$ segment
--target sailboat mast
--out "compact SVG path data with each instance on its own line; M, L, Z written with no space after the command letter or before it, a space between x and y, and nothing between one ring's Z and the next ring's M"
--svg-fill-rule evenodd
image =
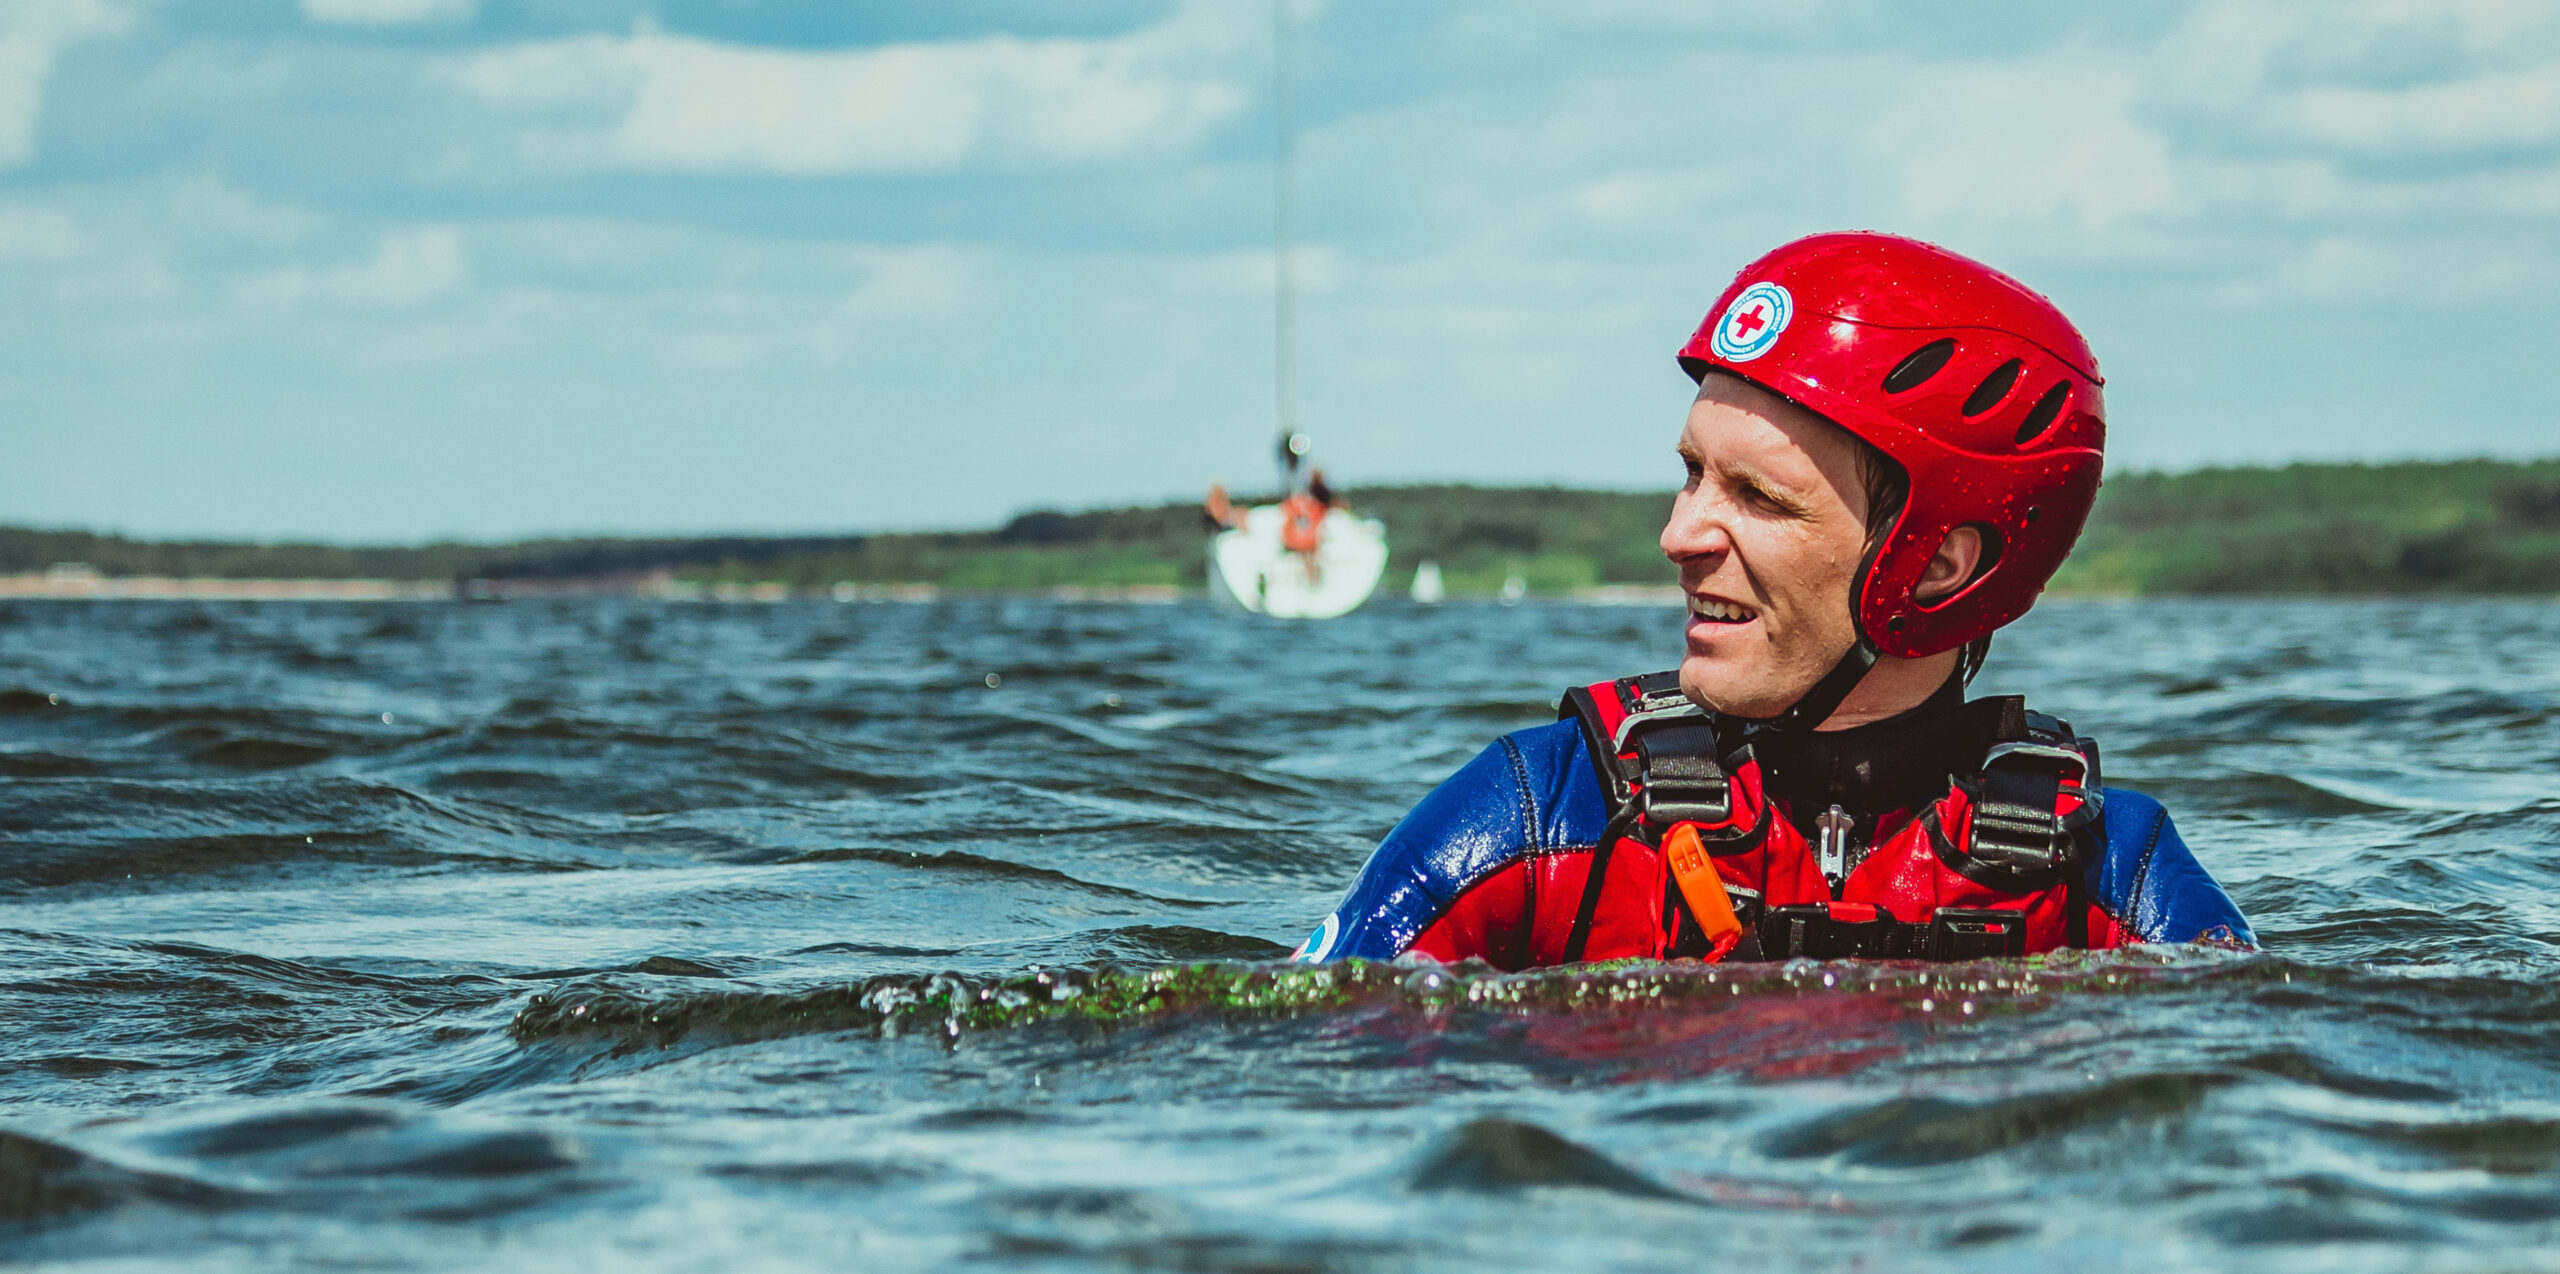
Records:
M1275 413L1279 447L1285 466L1293 473L1296 463L1291 441L1298 432L1296 321L1293 204L1295 135L1294 114L1294 44L1289 0L1274 0L1275 58L1274 270L1275 274L1274 339Z

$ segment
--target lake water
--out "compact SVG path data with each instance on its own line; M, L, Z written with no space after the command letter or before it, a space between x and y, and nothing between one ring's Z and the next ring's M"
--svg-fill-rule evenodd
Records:
M1499 732L1548 719L1561 686L1669 664L1676 614L1571 605L1379 607L1331 624L1290 627L1206 608L980 600L901 605L15 603L0 610L0 1261L150 1268L1106 1269L2560 1269L2560 605L2433 599L2359 602L2053 601L2011 631L1977 689L2022 692L2104 742L2111 781L2156 793L2257 924L2267 955L2147 949L2018 965L1657 967L1512 976L1386 966L1295 972L1279 964L1407 805Z

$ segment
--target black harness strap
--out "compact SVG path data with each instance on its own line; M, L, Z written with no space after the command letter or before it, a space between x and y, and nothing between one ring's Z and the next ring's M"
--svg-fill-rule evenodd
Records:
M1966 711L1987 715L1988 748L1979 772L1954 780L1974 807L1971 843L1959 849L1946 834L1933 804L1920 819L1941 862L1967 879L2004 892L2027 893L2071 880L2082 866L2082 830L2101 816L2093 745L2081 740L2058 718L2026 710L2020 696L2002 696L1968 703ZM2081 807L2066 817L2055 812L2066 786L2082 797Z
M1604 891L1605 875L1615 841L1626 833L1642 812L1638 801L1625 801L1604 827L1598 845L1594 848L1578 905L1575 919L1562 957L1564 963L1577 963L1582 960L1596 916L1597 906Z
M1632 731L1638 755L1632 766L1618 755L1619 740L1609 736L1589 688L1570 689L1559 703L1559 715L1578 718L1587 749L1614 809L1593 850L1562 960L1572 964L1584 958L1616 840L1639 831L1644 820L1666 828L1675 820L1720 821L1729 812L1729 780L1715 759L1715 741L1708 717L1678 711L1685 706L1674 671L1622 679L1610 686L1622 710L1622 730ZM1647 721L1642 714L1658 712L1664 715Z
M1732 815L1730 779L1717 758L1717 739L1705 718L1697 718L1688 723L1662 725L1639 733L1636 740L1644 819L1653 828L1664 829L1683 821L1709 825L1723 822Z
M1905 923L1884 915L1866 920L1837 919L1825 905L1808 905L1771 908L1757 928L1763 959L1909 959L1949 961L2024 955L2025 917L2021 911L1988 908L1939 908L1928 922Z

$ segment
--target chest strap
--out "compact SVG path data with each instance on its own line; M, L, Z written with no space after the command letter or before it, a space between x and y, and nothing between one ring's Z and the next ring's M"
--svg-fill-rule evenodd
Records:
M1909 959L1953 961L2025 955L2025 914L2009 909L1941 907L1928 922L1900 922L1871 904L1837 903L1769 908L1756 928L1762 959Z

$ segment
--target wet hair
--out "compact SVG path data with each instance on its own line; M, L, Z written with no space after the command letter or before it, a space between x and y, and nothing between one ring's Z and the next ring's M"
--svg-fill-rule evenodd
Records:
M1883 451L1852 432L1845 430L1852 445L1856 472L1866 500L1866 537L1862 552L1870 561L1900 516L1909 496L1909 477L1900 465ZM1986 661L1992 638L1987 634L1962 646L1957 671L1968 685ZM1977 574L1990 564L1987 560L1976 567Z
M1883 451L1852 432L1844 430L1852 444L1856 472L1865 497L1866 513L1866 539L1863 552L1873 554L1900 514L1908 498L1909 480L1901 466Z

